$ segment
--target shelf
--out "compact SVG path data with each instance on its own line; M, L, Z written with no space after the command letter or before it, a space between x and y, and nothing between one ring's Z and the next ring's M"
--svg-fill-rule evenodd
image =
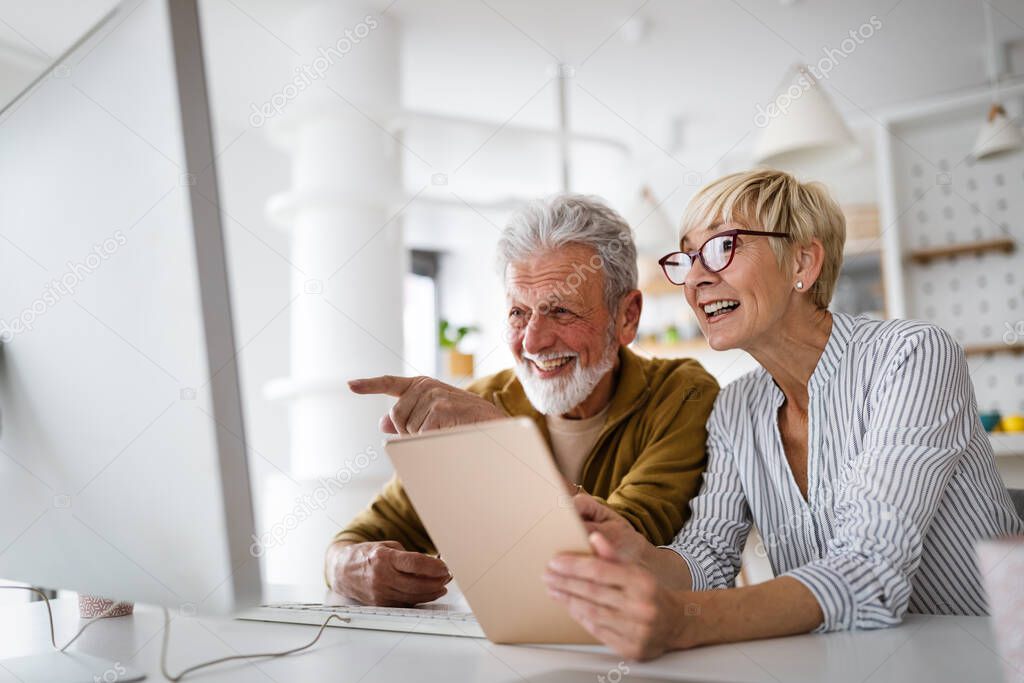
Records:
M636 350L640 350L649 355L662 358L685 357L691 357L700 353L705 353L711 350L704 338L698 338L672 344L636 342L632 347ZM1016 433L997 432L988 434L995 457L1024 457L1024 432Z
M844 259L854 259L870 257L879 257L882 252L882 245L880 237L870 237L866 238L847 240L844 246Z
M933 260L968 255L979 255L991 252L1012 253L1016 247L1014 240L1007 238L997 239L925 249L909 251L908 258L912 261L919 264L927 264Z
M703 336L673 343L636 341L632 347L654 357L666 358L690 357L695 354L708 352L711 350L705 338Z
M1016 343L1012 344L1000 343L988 344L965 345L964 349L966 356L972 356L993 354L997 353L1024 354L1024 343Z
M657 277L651 279L649 282L643 283L640 289L643 294L647 296L667 296L665 295L677 296L681 299L685 298L683 287L675 285L670 282L658 271Z
M989 433L989 439L992 444L993 452L996 457L1024 457L1024 433Z

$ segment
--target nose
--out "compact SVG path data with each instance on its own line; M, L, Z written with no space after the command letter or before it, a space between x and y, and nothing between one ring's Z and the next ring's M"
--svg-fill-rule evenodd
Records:
M531 315L524 332L522 343L523 350L532 354L537 354L551 347L554 342L555 336L553 330L552 323L546 315L536 314Z
M704 265L700 258L697 258L692 265L684 280L684 286L694 290L702 286L713 284L718 281L719 277L717 273L708 270Z

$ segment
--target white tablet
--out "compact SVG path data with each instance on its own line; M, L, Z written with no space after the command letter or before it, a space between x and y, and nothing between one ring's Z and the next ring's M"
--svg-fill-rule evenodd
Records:
M386 450L416 510L488 638L495 643L537 643L588 644L598 642L567 614L565 607L549 598L542 576L548 561L559 552L591 554L587 533L541 433L531 419L523 417L486 422L389 440Z

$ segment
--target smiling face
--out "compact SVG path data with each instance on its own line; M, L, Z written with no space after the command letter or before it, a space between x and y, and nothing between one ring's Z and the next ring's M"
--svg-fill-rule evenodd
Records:
M685 278L685 295L711 348L721 350L736 348L749 349L779 324L791 303L793 288L792 278L783 270L769 244L773 238L738 234L727 247L733 250L732 261L724 270L716 273L708 271L698 258ZM761 229L727 221L704 229L694 229L684 236L681 245L682 251L695 251L716 233L732 229Z
M595 266L596 252L588 246L569 245L540 255L528 261L510 263L506 272L506 285L510 348L516 360L516 373L534 407L544 414L565 414L584 403L618 363L617 351L622 339L631 340L635 327L621 327L608 311L604 296L604 272Z

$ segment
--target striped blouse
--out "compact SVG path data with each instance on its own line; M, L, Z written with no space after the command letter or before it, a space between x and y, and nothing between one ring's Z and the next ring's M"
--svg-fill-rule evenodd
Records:
M990 443L981 426L964 352L949 334L933 325L907 320L878 321L835 313L830 338L809 382L807 500L801 495L786 459L776 418L785 397L766 370L756 369L721 390L708 423L708 463L700 493L691 501L692 517L669 546L688 563L695 591L733 586L751 523L762 533L763 545L755 550L767 556L776 575L787 575L803 583L819 602L825 618L818 631L877 628L899 623L905 612L937 614L984 614L988 611L972 548L978 539L1024 532L994 461Z

